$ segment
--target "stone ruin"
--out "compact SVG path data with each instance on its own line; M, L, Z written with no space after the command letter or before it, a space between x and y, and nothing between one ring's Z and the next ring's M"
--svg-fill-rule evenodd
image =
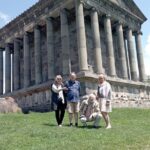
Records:
M11 97L7 97L3 98L0 98L0 113L20 113L23 111L21 109L16 102L15 99L14 99Z

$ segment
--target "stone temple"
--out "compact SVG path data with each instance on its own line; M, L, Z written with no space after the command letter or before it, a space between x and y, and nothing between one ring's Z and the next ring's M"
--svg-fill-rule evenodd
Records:
M41 0L21 14L1 29L0 30L0 97L12 96L23 110L46 111L50 110L51 101L50 94L51 96L50 85L54 79L55 75L60 74L64 77L64 80L68 79L69 72L75 72L78 74L78 78L81 82L82 88L81 92L82 96L97 90L97 78L99 73L105 73L107 76L107 80L111 83L113 91L113 105L117 107L150 107L150 85L145 83L146 79L141 41L141 26L147 19L137 6L133 0Z

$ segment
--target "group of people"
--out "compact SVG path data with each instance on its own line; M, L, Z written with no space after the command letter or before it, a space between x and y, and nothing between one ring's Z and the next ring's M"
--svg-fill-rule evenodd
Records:
M69 80L64 83L61 75L57 75L54 82L51 86L52 95L51 100L52 98L52 108L55 112L55 115L58 126L61 127L65 113L66 107L69 115L69 126L73 126L73 119L76 127L78 126L78 122L79 118L80 120L83 125L83 126L87 126L87 122L91 122L92 121L94 122L93 127L98 129L100 120L103 117L105 121L106 125L106 129L110 129L111 125L110 121L109 114L112 110L111 103L111 87L109 83L105 80L105 78L104 74L100 74L98 78L98 86L97 93L92 93L88 95L87 99L80 101L80 82L76 80L76 75L73 71L69 76Z

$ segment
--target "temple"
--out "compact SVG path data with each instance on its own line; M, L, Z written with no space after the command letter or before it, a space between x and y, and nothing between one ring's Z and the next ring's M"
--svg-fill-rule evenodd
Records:
M15 98L18 104L23 110L46 111L50 110L51 101L50 94L51 96L50 85L54 79L55 75L60 74L67 80L70 72L76 72L80 81L82 86L81 91L82 96L88 94L97 90L97 78L99 73L103 73L107 75L107 80L112 84L113 94L114 106L119 107L125 106L132 107L150 107L150 85L145 83L146 79L145 70L141 40L142 35L141 28L142 25L147 19L134 2L133 0L51 0L39 0L37 3L2 28L0 30L0 97L11 96Z

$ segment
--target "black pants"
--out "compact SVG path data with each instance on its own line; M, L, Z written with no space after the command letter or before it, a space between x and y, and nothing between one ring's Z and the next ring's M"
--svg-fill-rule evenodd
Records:
M62 124L63 119L65 114L65 106L62 106L65 104L59 104L57 108L57 110L55 110L55 114L56 120L58 124L58 125Z

